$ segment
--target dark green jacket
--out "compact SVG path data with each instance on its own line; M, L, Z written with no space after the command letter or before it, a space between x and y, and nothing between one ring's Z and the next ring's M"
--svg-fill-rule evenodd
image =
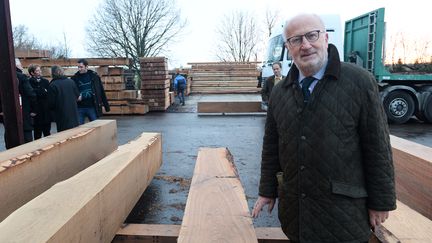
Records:
M291 240L303 242L366 242L370 235L368 216L368 209L387 211L395 209L394 173L389 135L386 119L379 96L376 82L370 73L356 65L340 62L337 50L333 45L329 45L329 60L324 76L316 85L307 105L303 102L303 96L297 80L300 73L294 64L286 78L272 90L267 116L263 146L261 176L259 195L275 198L279 195L279 218L284 232ZM277 192L277 181L275 175L279 171L283 171L284 175L282 184Z

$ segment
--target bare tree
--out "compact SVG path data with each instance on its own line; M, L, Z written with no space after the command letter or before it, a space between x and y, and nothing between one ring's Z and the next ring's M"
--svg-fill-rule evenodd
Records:
M218 37L219 44L216 45L217 49L216 55L219 60L224 61L249 62L251 58L256 57L257 51L257 44L259 40L259 32L255 19L246 12L239 11L235 11L230 14L225 15L221 22L220 27L216 30Z
M13 40L14 48L17 49L24 50L37 49L41 46L37 40L33 35L29 33L28 27L24 25L18 25L14 27L13 28Z
M69 58L71 54L71 50L69 46L69 41L68 43L67 37L65 32L63 32L63 40L58 42L56 45L47 45L45 48L50 51L51 55L51 58Z
M97 13L96 12L86 29L88 40L88 51L93 54L104 57L127 57L133 59L132 69L138 70L140 57L150 57L159 55L168 49L167 44L175 39L187 22L181 19L180 14L180 10L176 8L174 0L105 0L101 5Z
M276 24L279 19L279 12L280 11L276 10L273 11L268 8L267 7L265 14L265 24L268 31L268 36L271 36L272 32L272 30Z

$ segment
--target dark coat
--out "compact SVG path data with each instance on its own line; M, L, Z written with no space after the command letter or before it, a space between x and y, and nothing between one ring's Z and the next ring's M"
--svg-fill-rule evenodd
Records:
M48 104L48 98L47 94L48 94L49 81L46 79L42 78L38 79L32 76L29 80L32 87L35 93L37 98L36 115L34 118L34 126L50 124L51 122L50 110Z
M36 111L37 100L36 99L36 95L30 83L28 78L20 69L16 68L17 77L19 82L19 93L21 97L22 106L22 110L23 126L24 131L32 131L33 129L33 119L30 114L31 113L35 113Z
M303 100L303 95L298 82L299 71L294 64L286 78L274 88L271 95L267 116L263 146L261 176L259 193L261 196L275 198L279 195L279 218L284 232L294 241L307 242L366 242L371 234L368 218L368 208L380 211L389 211L395 209L394 170L388 128L385 115L379 96L375 79L369 72L355 65L347 63L340 63L338 51L333 45L329 45L329 61L323 78L317 83L307 104ZM283 171L283 180L277 192L278 184L275 174L279 171Z
M263 87L261 91L262 101L268 103L270 96L270 95L275 84L275 75L271 75L273 76L268 77L265 82L264 81ZM281 82L285 77L282 74L282 80L278 82Z
M91 70L87 70L87 73L90 75L92 84L91 83L93 95L93 103L98 117L102 116L103 112L102 111L102 106L104 106L106 112L110 112L110 107L108 102L106 96L101 80L97 73ZM79 87L79 82L81 74L77 71L72 78L75 82L77 87Z
M52 110L54 119L56 123L58 132L79 126L78 115L77 100L79 96L79 92L77 87L74 81L68 78L64 77L65 78L53 79L50 84L48 91L48 103L51 110Z

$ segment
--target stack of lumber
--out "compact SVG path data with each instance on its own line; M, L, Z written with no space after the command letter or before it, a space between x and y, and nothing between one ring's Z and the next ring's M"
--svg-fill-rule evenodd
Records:
M255 93L261 91L257 86L257 77L259 73L256 68L256 63L223 62L210 62L206 63L187 63L192 66L190 73L191 78L192 76L191 91L193 93Z
M0 242L111 242L120 227L160 167L162 160L162 141L160 133L143 133L139 138L127 144L121 146L115 151L79 173L68 179L56 184L20 208L15 211L0 223Z
M168 68L167 59L164 57L146 57L140 58L141 76L141 95L142 101L148 105L150 111L164 111L171 105L170 101L169 90L171 77L168 72Z
M89 69L97 72L100 77L106 93L111 109L109 113L103 112L106 114L116 115L133 114L144 114L148 112L148 106L145 104L136 103L137 99L137 90L126 90L126 76L130 77L130 74L126 74L124 67L129 66L130 59L126 58L87 58L89 65ZM21 60L23 67L26 68L31 64L36 64L41 66L42 74L46 79L51 79L51 68L54 64L63 67L66 76L71 77L78 71L77 64L78 58L64 59L31 58L27 57Z

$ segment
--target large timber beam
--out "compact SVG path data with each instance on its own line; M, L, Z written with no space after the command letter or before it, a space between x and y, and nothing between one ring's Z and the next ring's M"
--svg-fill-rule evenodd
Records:
M145 224L128 224L120 229L111 243L152 243L156 242L161 243L176 243L178 238L181 226L179 225ZM259 227L255 229L257 239L259 243L288 243L290 242L282 231L280 227Z
M397 198L402 202L428 218L432 221L432 148L397 137L391 135L391 140L395 172Z
M72 176L93 164L115 150L117 147L117 129L115 120L98 120L53 135L4 151L0 153L0 222L4 219L11 213L55 184Z
M389 218L385 222L382 227L382 229L378 230L375 234L379 240L379 242L388 243L397 243L401 242L406 243L421 243L432 242L432 221L399 201L397 201L397 210L390 212Z
M185 242L189 243L216 242L257 242L257 238L247 204L246 197L230 153L226 148L201 148L198 155L191 184L181 227L178 239L179 243Z
M261 101L199 101L197 104L197 109L199 114L204 115L202 114L217 113L215 114L226 113L232 114L241 113L260 113L265 114L261 108Z
M67 180L57 184L14 212L0 224L0 242L111 242L120 227L160 167L162 160L162 141L160 133L143 133L139 138L127 144L121 146L114 152L93 165Z
M23 67L27 67L31 64L36 64L41 66L42 67L50 67L55 65L62 66L78 66L77 61L81 58L71 58L69 59L23 59L22 58L21 63ZM90 66L111 66L122 65L127 66L131 63L129 58L86 58L86 59L89 63Z

